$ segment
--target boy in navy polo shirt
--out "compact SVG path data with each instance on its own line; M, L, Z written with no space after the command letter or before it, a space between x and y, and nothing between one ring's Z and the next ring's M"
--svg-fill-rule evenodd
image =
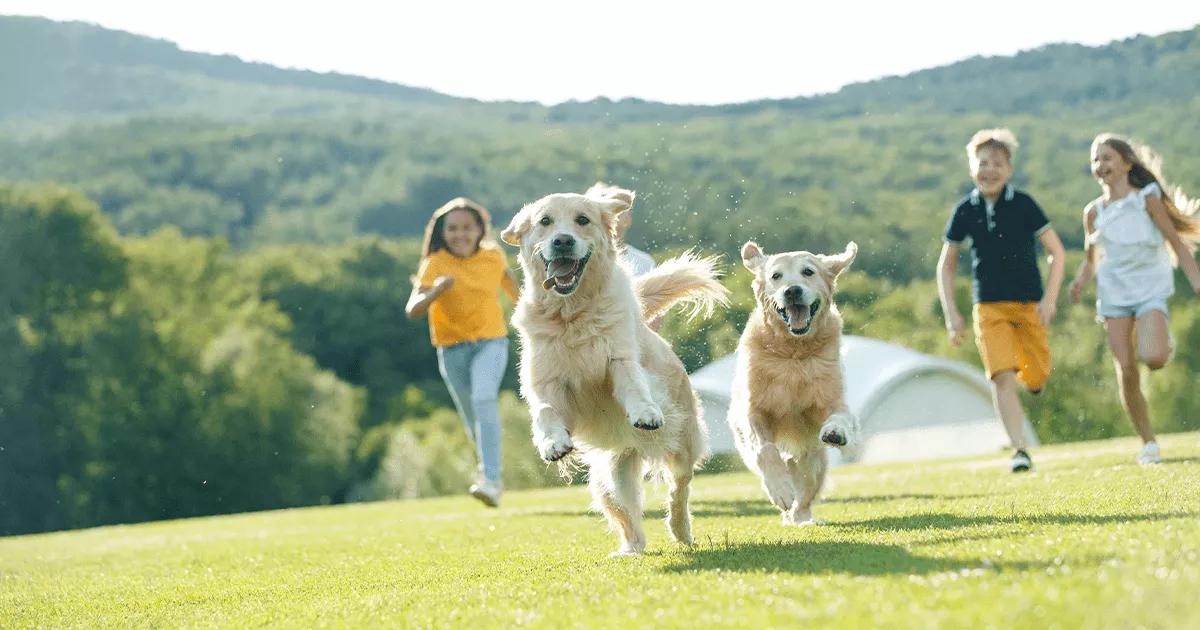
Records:
M966 147L971 176L977 186L954 209L947 226L938 266L938 290L951 344L959 346L966 326L954 300L953 284L961 246L970 237L973 284L973 316L976 341L991 385L994 405L1014 448L1011 466L1013 472L1028 471L1032 465L1025 443L1024 414L1017 392L1018 382L1038 394L1048 378L1052 367L1046 329L1056 314L1056 304L1064 273L1064 248L1042 209L1029 195L1014 189L1009 181L1013 173L1012 160L1018 141L1008 129L988 129L977 132ZM1040 242L1047 253L1050 272L1047 290L1043 293L1034 240Z

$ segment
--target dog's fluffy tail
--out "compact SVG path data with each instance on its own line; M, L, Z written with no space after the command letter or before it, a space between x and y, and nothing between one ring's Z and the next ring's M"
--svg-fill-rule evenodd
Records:
M668 311L674 304L685 303L690 305L689 317L711 315L717 305L728 306L728 290L717 281L718 256L702 258L690 251L667 260L654 269L635 279L635 289L642 304L643 318L649 320Z

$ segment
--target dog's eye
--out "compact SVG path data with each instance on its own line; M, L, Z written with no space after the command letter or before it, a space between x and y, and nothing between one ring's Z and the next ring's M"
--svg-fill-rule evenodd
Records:
M772 280L778 280L782 278L782 273L777 271L777 272L773 273L771 277Z
M552 224L552 220L548 216L544 216L539 220L539 224L543 226L547 226Z
M802 276L810 277L814 275L815 274L815 270L811 268L805 268L802 272Z
M587 225L591 222L587 216L583 215L580 215L576 217L575 221L578 225L582 226Z

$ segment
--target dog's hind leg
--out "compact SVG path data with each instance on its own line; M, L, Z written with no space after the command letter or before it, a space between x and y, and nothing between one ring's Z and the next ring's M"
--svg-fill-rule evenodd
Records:
M645 549L646 539L642 526L642 461L640 456L631 450L608 457L607 461L592 466L590 470L590 482L595 504L605 515L610 525L619 535L622 544L612 556L637 554Z
M669 490L666 519L669 532L674 541L689 545L693 544L693 539L691 531L691 518L689 506L690 483L694 474L695 458L689 453L679 453L668 456L667 461L667 470L669 474Z
M827 469L827 457L823 446L816 446L801 452L794 457L786 460L789 473L797 491L797 499L791 510L784 512L782 521L786 525L805 525L820 524L812 516L811 507L823 485Z

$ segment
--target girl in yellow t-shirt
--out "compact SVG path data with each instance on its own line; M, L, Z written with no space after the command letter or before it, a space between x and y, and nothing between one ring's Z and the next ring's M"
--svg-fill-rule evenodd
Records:
M486 209L471 200L461 197L450 201L434 212L426 228L420 265L406 309L407 316L412 320L428 313L431 339L437 351L440 372L477 451L481 476L470 488L471 494L489 506L497 507L501 492L500 455L501 436L497 405L498 390L506 367L508 351L507 328L503 318L497 290L503 289L514 302L518 295L514 279L503 254L490 237L490 218Z

